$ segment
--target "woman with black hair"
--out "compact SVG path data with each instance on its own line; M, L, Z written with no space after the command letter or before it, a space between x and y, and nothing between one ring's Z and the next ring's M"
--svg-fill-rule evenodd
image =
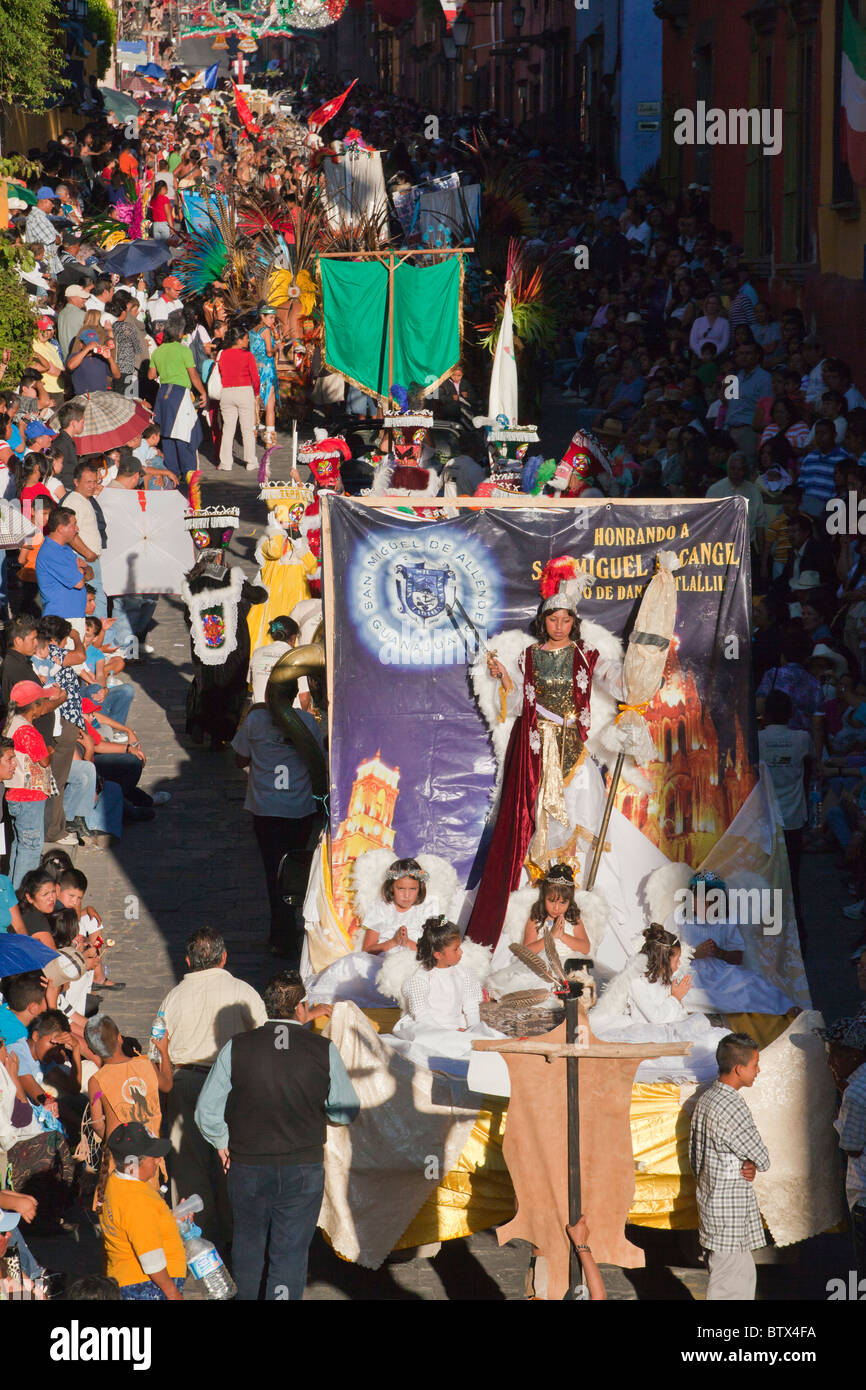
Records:
M166 318L162 343L152 354L148 377L159 382L154 412L154 421L161 429L163 454L166 465L180 481L197 468L197 452L204 436L192 392L196 392L199 409L206 407L208 399L202 380L196 368L192 349L183 343L184 319L182 310L175 310Z
M593 1032L602 1041L645 1042L693 1042L692 1052L688 1056L655 1059L641 1065L648 1069L644 1074L638 1069L637 1080L666 1080L672 1075L689 1076L700 1081L712 1079L716 1072L715 1049L728 1030L713 1027L705 1013L690 1012L684 1002L692 986L692 974L681 974L682 950L681 939L658 923L652 923L643 933L643 947L631 957L625 968L609 983L588 1017Z
M525 871L535 880L554 863L573 866L575 882L585 888L606 806L606 787L597 763L612 762L608 732L626 695L622 680L622 647L619 639L598 624L578 617L578 605L593 579L574 557L562 556L550 561L540 576L542 601L534 620L535 642L522 631L506 631L491 637L470 671L473 689L502 767L502 793L466 935L483 946L498 944L511 893L520 886ZM597 867L598 904L611 936L605 970L618 968L627 958L636 925L646 919L640 884L647 874L669 862L655 844L614 807L611 811Z
M217 359L222 384L220 398L222 433L218 466L220 471L231 471L233 464L233 446L238 424L240 424L245 468L250 471L258 468L255 443L256 400L260 389L260 376L255 356L249 349L250 336L248 326L242 321L238 321L227 330L223 347Z
M387 1041L411 1061L460 1075L466 1075L473 1040L477 1038L501 1038L503 1034L487 1026L480 1020L481 984L473 970L461 963L462 953L460 930L454 923L440 915L426 920L417 948L417 969L409 978L403 990L405 1010Z

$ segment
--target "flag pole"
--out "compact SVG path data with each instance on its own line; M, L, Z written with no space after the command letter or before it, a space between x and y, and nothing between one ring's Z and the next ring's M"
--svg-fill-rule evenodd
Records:
M395 260L393 251L390 251L388 264L389 276L388 338L388 400L392 407L394 403L391 396L391 388L393 384L394 358L394 274Z

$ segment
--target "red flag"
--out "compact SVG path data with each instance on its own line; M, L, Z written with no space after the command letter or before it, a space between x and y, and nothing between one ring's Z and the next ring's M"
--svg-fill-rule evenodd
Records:
M261 129L255 121L246 100L234 82L233 83L237 113L244 127L250 135L259 138L262 134Z
M338 113L358 79L354 79L348 88L340 95L330 100L308 116L308 125L311 130L319 130Z

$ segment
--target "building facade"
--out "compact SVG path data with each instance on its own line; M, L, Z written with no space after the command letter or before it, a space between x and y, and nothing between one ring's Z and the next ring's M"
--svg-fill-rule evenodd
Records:
M661 154L662 55L663 23L646 0L605 0L600 4L587 1L575 10L579 136L582 143L594 150L600 171L618 174L631 189L641 176L656 164Z
M866 344L862 330L866 301L866 222L862 191L855 187L841 153L840 118L842 19L845 4L861 27L866 25L865 0L685 0L654 0L663 28L662 180L671 197L677 197L693 182L708 188L710 216L716 227L729 228L777 311L792 304L802 309L808 326L851 364L860 382L866 380ZM704 110L769 112L782 135L779 152L766 154L761 143L737 144L728 139L720 144L678 144L675 137L677 111L697 111L701 102Z

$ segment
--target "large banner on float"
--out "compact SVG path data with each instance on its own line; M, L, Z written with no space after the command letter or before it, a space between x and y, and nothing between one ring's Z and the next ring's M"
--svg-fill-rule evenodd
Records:
M496 772L488 731L471 693L468 670L481 640L493 647L503 629L529 628L539 602L538 577L549 558L574 555L595 579L581 611L620 637L628 634L659 550L672 549L679 555L677 624L662 688L645 712L660 759L642 769L650 788L640 791L622 783L616 805L671 859L700 863L734 817L755 784L756 743L751 695L749 538L745 500L601 501L552 509L467 508L450 519L420 521L400 510L375 509L354 498L330 497L326 600L332 704L330 820L335 899L341 907L346 866L366 849L388 847L399 857L432 852L453 863L463 884L474 884L483 864Z

